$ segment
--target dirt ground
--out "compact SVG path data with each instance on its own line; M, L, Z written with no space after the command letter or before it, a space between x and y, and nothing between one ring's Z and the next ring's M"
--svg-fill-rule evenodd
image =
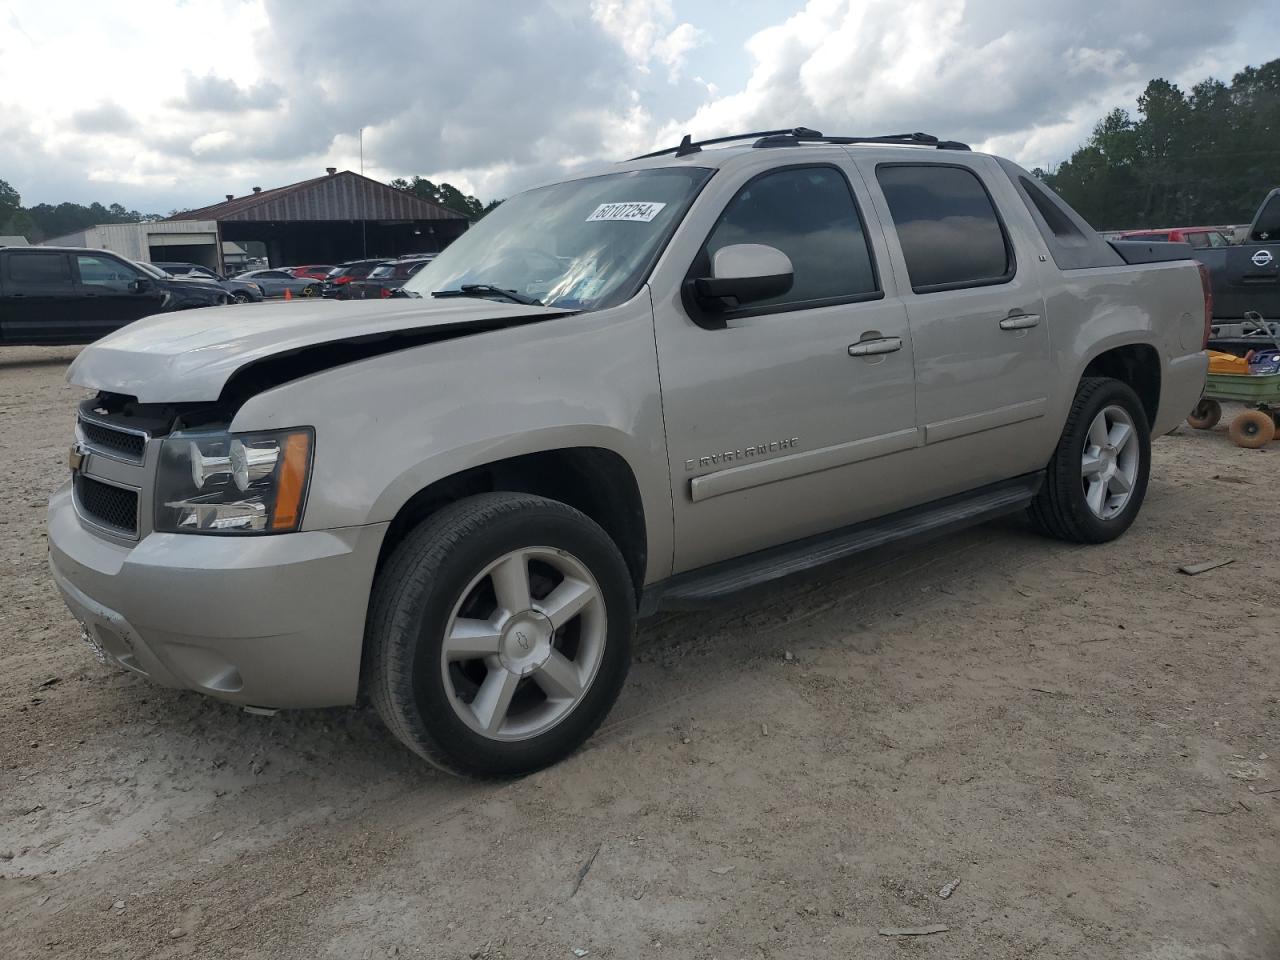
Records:
M73 350L27 348L0 359L0 867L0 957L411 958L650 958L1280 958L1280 441L1259 452L1184 427L1159 442L1144 514L1119 543L1085 549L1042 540L1014 519L922 546L880 551L708 612L664 616L642 625L632 679L606 727L569 762L515 783L479 786L435 774L394 743L369 711L353 709L252 716L196 695L164 690L95 662L46 574L44 500L63 477L77 391L62 380ZM1236 563L1193 578L1177 573L1178 564L1231 557ZM938 924L945 933L889 939L879 929Z

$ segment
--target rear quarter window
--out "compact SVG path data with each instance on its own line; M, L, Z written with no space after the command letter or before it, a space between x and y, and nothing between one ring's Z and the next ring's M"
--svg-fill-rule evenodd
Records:
M1012 248L990 195L977 175L968 168L931 163L914 164L880 164L875 172L898 234L913 291L923 293L1006 282L1015 273Z

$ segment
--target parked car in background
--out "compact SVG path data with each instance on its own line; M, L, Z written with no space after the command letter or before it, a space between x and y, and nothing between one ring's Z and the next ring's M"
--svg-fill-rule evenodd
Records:
M310 297L317 297L321 295L322 283L313 279L296 277L284 270L278 269L252 270L234 278L243 281L250 281L258 285L266 298L281 298L288 290L293 296Z
M108 251L98 249L43 247L0 247L0 344L87 344L140 318L153 314L228 303L228 293L217 285L200 280L177 279L150 265L135 263Z
M229 279L202 265L182 262L151 262L151 265L174 277L182 279L197 279L215 283L227 291L232 301L236 303L261 302L265 296L261 286L251 280Z
M389 262L392 258L383 258L365 259L346 262L335 267L327 276L324 282L323 296L336 299L350 299L346 288L351 282L364 279L375 267Z
M346 285L348 299L385 299L390 297L403 287L406 281L434 259L435 254L412 257L408 257L380 264L371 270L366 278L352 281Z
M397 737L438 767L488 778L526 774L568 755L600 725L625 682L636 616L714 601L858 552L1024 510L1041 533L1076 544L1114 541L1138 518L1151 470L1151 440L1171 431L1199 401L1205 382L1206 290L1188 244L1103 241L1080 216L1018 165L921 134L857 140L797 128L722 148L690 143L510 197L405 285L418 298L290 309L240 308L198 333L163 317L80 352L67 380L97 394L81 402L71 476L49 502L48 539L52 577L99 655L161 683L260 708L354 704L363 691ZM124 443L135 444L129 464L108 458ZM1168 508L1148 522L1178 524ZM1123 570L1124 550L1104 554Z
M1159 228L1121 232L1116 239L1123 240L1169 242L1180 242L1187 243L1196 248L1223 247L1233 245L1232 227L1177 227L1175 228Z
M1227 339L1257 336L1271 330L1280 331L1275 322L1280 320L1280 187L1270 191L1257 210L1243 242L1221 249L1196 249L1194 255L1208 270L1212 289L1215 347L1243 354L1249 346L1249 340L1234 344L1218 343L1217 338ZM1245 323L1245 317L1252 313L1273 325L1265 332L1256 321Z
M324 280L331 271L335 269L335 265L307 265L284 268L280 268L286 270L296 277L309 279Z

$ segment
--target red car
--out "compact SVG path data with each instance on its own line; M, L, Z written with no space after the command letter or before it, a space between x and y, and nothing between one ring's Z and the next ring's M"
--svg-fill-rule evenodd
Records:
M294 277L321 280L325 279L330 272L335 269L333 265L306 265L289 268L289 271Z
M1161 228L1124 232L1116 239L1125 240L1143 240L1163 242L1185 242L1196 248L1232 246L1232 237L1228 229L1219 227L1182 227L1180 228Z

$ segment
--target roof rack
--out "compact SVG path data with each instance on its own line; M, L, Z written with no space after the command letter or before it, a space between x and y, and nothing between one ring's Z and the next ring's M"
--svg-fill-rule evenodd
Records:
M678 146L656 151L632 158L632 160L648 159L668 155L680 157L697 153L705 146L751 139L755 139L754 148L764 148L794 146L809 142L845 145L856 144L909 145L932 147L936 149L969 151L970 146L957 141L941 140L935 136L921 132L865 137L827 136L815 130L804 127L793 128L753 132L694 141L686 133Z

